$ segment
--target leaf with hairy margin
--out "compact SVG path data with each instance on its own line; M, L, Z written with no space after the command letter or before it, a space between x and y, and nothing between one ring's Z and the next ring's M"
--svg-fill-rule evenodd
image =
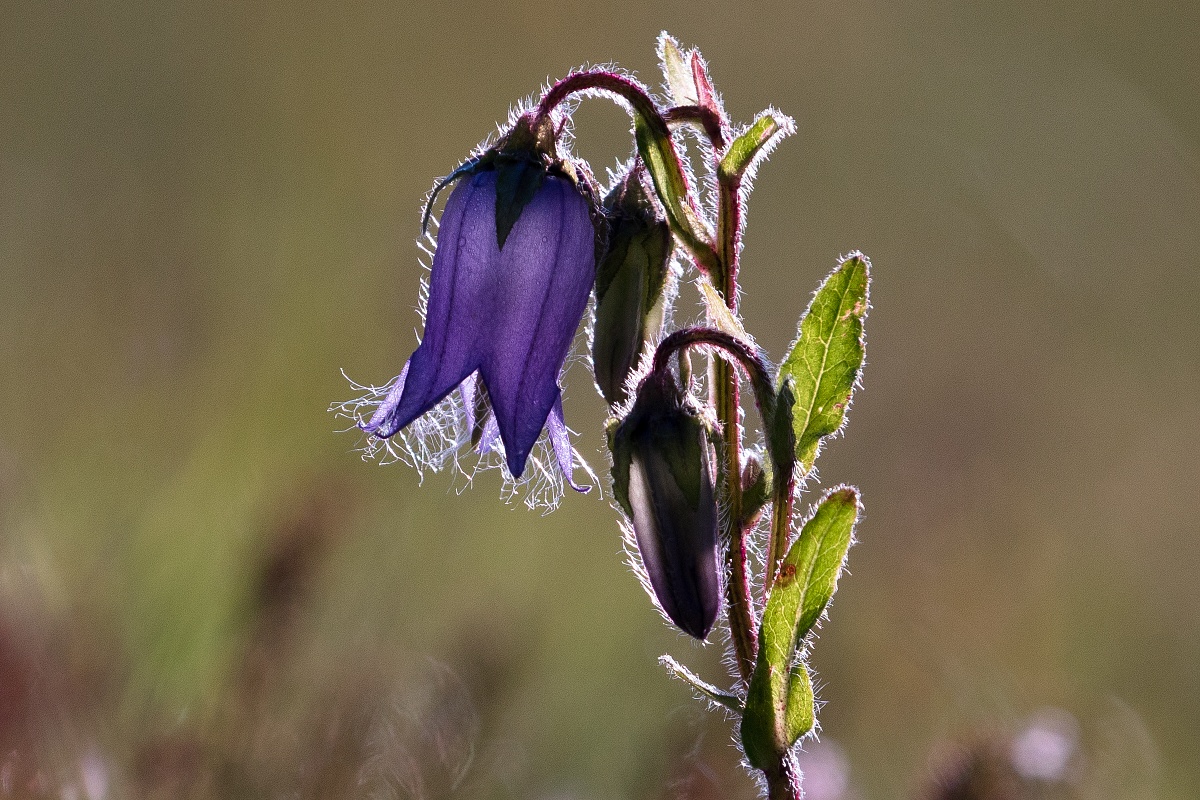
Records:
M735 695L723 691L700 678L669 655L659 656L658 662L673 676L687 683L702 696L737 713L741 713L742 707L740 699Z
M666 84L670 93L672 104L678 106L697 105L699 101L691 69L686 57L680 49L677 41L664 31L660 35L658 41L659 56Z
M721 174L728 176L741 177L772 150L779 141L795 132L795 124L792 118L771 108L759 113L758 118L730 143L720 161L719 168Z
M682 243L698 260L703 268L710 271L717 266L717 257L711 241L713 237L707 225L690 205L687 178L683 171L669 131L660 118L651 119L634 110L634 131L638 152L651 177L656 195L663 207L672 230Z
M856 252L842 260L817 291L800 323L798 336L781 366L777 383L789 378L793 381L796 401L793 411L793 425L800 478L812 469L824 438L839 431L844 424L853 391L859 380L865 352L864 322L869 306L869 259Z
M799 645L824 611L833 596L860 510L857 490L843 485L829 492L802 528L800 535L785 557L764 608L756 663L748 687L741 730L743 748L750 763L761 769L767 768L794 743L804 725L804 714L811 714L811 708L800 708L811 695L811 688L793 687L793 670Z

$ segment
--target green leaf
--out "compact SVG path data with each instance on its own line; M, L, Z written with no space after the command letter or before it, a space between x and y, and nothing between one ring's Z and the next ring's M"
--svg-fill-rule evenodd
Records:
M759 114L751 125L731 142L724 153L719 166L720 173L725 176L740 177L747 173L785 137L795 132L795 124L792 118L772 109L768 109Z
M815 726L815 699L810 676L806 666L803 662L797 662L792 669L790 677L787 698L785 722L785 737L789 748Z
M818 290L800 323L798 336L781 366L777 383L789 378L793 381L796 399L793 411L793 425L800 478L809 473L819 452L822 439L841 430L863 363L865 343L863 325L869 306L869 260L860 253L854 253L840 262Z
M670 656L664 655L657 660L674 677L687 683L700 694L708 699L737 713L741 713L742 707L740 699L735 695L719 690L714 686L701 679Z
M671 97L672 104L678 106L698 105L698 97L690 66L685 55L680 49L676 40L664 31L658 37L658 50L665 81Z
M734 337L753 344L754 340L746 331L743 325L736 315L730 310L727 304L709 278L701 273L696 282L706 308L707 316L711 325L724 332Z
M650 175L657 195L664 209L672 231L706 270L713 271L719 262L711 242L712 237L708 227L693 210L689 201L688 183L675 150L671 135L661 117L651 119L634 109L634 131L638 152Z
M803 527L798 538L785 557L764 609L756 663L748 688L741 730L743 748L751 765L765 769L795 742L793 736L803 725L805 693L812 690L792 686L798 647L824 610L834 594L859 512L858 492L851 487L838 487L827 494Z
M843 486L831 490L802 528L800 535L785 558L764 614L763 632L767 656L781 663L789 660L797 644L815 624L836 591L838 578L847 552L853 540L853 532L860 510L857 490L852 487Z

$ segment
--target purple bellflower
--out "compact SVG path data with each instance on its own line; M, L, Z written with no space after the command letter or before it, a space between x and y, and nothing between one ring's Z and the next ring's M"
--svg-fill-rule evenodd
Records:
M534 457L533 476L560 486L563 478L580 492L588 489L570 481L576 459L563 417L559 377L582 319L595 279L598 233L594 194L576 166L556 159L552 133L533 134L528 114L492 149L460 168L447 180L456 182L441 217L424 304L425 330L420 343L397 378L381 389L368 388L369 396L334 408L352 417L371 438L367 450L404 432L410 435L399 456L421 467L441 468L469 441L481 457L498 454L512 482L520 482L540 442L546 453ZM542 499L552 505L557 501L553 489Z

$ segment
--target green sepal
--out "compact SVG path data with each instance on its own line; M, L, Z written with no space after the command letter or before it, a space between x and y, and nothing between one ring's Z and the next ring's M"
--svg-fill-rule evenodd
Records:
M791 685L800 644L824 611L833 596L860 510L857 491L851 487L838 487L827 494L803 526L799 536L786 555L770 591L762 619L757 658L748 688L741 730L743 748L750 763L760 769L767 769L796 742L792 735L803 726L803 708L789 710L793 696L801 699L806 691L802 685L794 690Z
M422 214L421 225L422 236L426 233L433 211L433 207L438 196L443 189L464 175L469 174L480 167L486 161L481 157L475 157L466 161L446 176L437 182L427 198Z
M495 218L498 247L502 250L507 238L527 204L533 199L541 185L546 173L542 164L529 159L499 157L496 164L496 187Z
M664 655L659 657L658 661L672 676L687 683L702 696L738 714L742 712L742 702L736 695L725 692L703 680L696 675L669 655Z
M770 153L779 141L795 132L795 124L792 118L773 109L767 109L759 114L751 125L730 143L722 157L719 166L720 175L731 177L741 177L754 167L758 160Z
M860 253L854 253L841 261L819 288L800 322L798 335L780 369L777 384L781 385L785 379L793 380L796 401L793 409L792 420L800 477L811 470L824 438L837 432L843 426L854 389L859 380L865 352L864 322L869 306L869 260Z

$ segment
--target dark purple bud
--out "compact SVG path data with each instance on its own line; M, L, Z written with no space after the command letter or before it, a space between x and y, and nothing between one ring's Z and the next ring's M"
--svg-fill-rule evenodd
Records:
M668 617L685 632L702 641L711 630L720 608L721 586L718 547L718 518L710 428L693 402L679 391L672 376L665 371L652 373L640 384L632 410L613 430L610 445L614 460L613 475L615 496L631 520L637 548L656 599Z
M594 372L598 387L611 406L622 405L628 398L626 384L646 350L660 336L666 307L671 243L669 228L643 184L644 169L636 164L605 198L604 207L611 223L607 247L597 269L596 292L596 321L592 345Z
M584 311L594 281L596 230L593 224L593 204L570 176L534 165L533 155L518 168L511 168L513 156L501 153L480 160L460 175L443 213L431 270L425 330L421 344L410 358L403 376L362 429L380 438L392 437L477 373L486 391L509 471L514 478L522 475L528 457L553 411L557 411L551 442L559 452L565 444L558 379ZM501 232L497 224L498 209L509 230ZM484 423L471 418L472 429Z

